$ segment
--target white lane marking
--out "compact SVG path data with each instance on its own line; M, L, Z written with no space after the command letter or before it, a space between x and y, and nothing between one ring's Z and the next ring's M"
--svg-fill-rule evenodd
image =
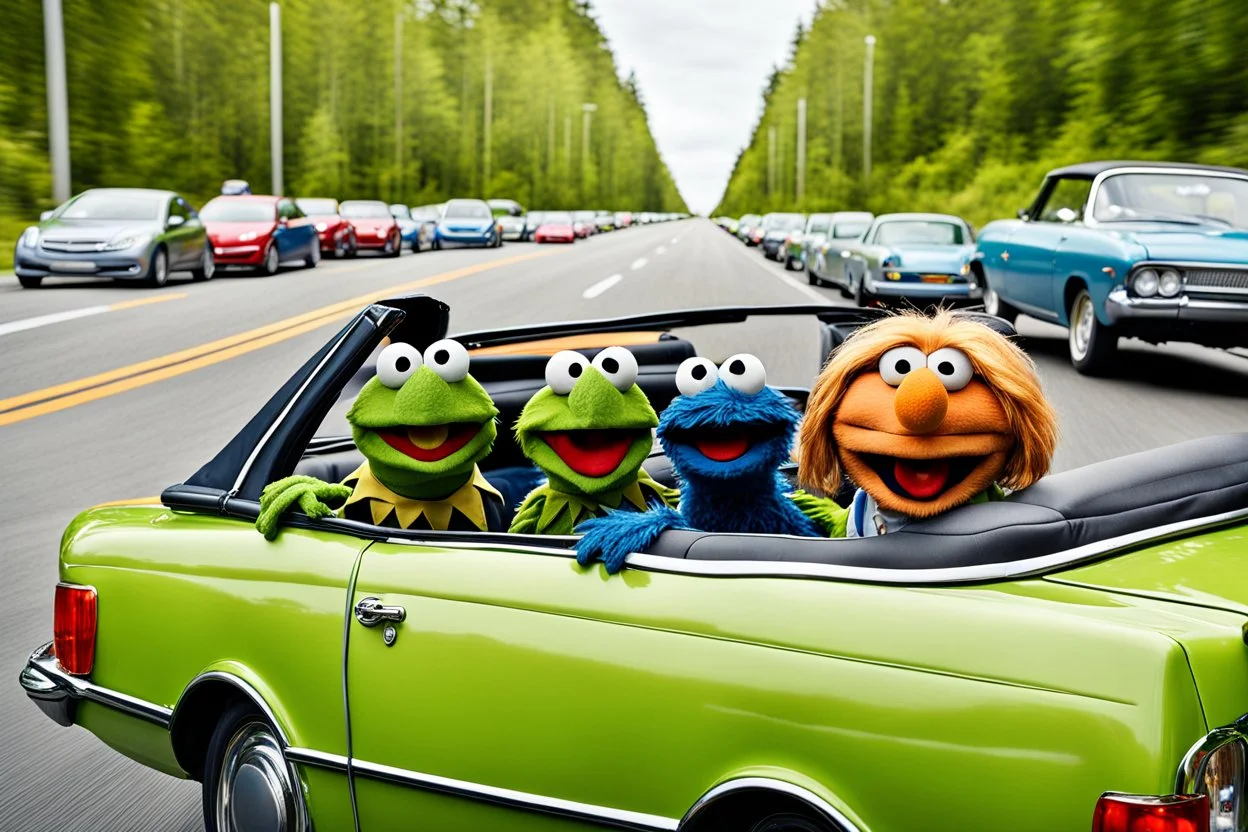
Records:
M0 324L0 336L11 334L48 325L109 312L111 308L107 305L101 305L13 321L5 324Z
M758 256L743 246L731 245L730 247L759 268L776 278L780 279L793 288L817 303L830 306L835 305L829 297L820 293L808 285L802 283L787 273L775 271L766 263L759 261Z
M667 250L665 246L659 246L656 250L656 255L660 255L664 254Z
M630 267L634 270L638 270L642 268L647 265L648 261L646 258L642 257L634 261Z
M617 274L609 277L591 286L584 291L582 295L583 299L592 299L602 294L623 280L623 275Z
M672 239L671 243L674 245L678 243L680 239L680 237L676 237Z

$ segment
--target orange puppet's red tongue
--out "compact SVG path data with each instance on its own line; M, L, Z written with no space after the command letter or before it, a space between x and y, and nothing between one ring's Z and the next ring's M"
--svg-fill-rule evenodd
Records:
M695 442L695 447L705 456L711 460L725 462L737 459L749 451L750 443L748 436L743 433L727 433L717 432L712 436L699 437Z
M894 465L894 476L898 484L913 497L920 499L932 498L942 493L949 479L950 467L948 461L943 459L925 460L910 460L896 459Z

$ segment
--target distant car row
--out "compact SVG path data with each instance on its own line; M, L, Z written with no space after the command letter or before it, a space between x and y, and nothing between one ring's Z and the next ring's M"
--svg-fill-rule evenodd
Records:
M719 225L790 268L806 268L811 284L832 284L861 305L880 299L932 302L965 302L982 297L986 312L1011 321L1021 313L1068 328L1069 360L1081 373L1101 374L1113 367L1120 338L1133 337L1152 343L1183 341L1221 348L1248 347L1248 170L1181 163L1105 161L1074 165L1049 172L1032 204L1018 212L1018 218L991 222L976 237L970 225L956 216L937 214L775 214L718 219Z

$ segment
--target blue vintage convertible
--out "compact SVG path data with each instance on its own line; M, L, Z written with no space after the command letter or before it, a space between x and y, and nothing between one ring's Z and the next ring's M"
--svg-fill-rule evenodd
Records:
M1081 373L1102 374L1112 367L1120 337L1135 337L1149 342L1184 341L1224 348L1248 346L1248 171L1232 168L1156 162L1091 162L1050 171L1032 207L1021 210L1018 219L994 221L981 231L972 268L983 287L986 311L1011 321L1020 312L1068 327L1070 360Z

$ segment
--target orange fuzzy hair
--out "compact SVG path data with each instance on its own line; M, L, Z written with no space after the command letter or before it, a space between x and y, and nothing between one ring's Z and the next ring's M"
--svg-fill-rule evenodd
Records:
M879 320L863 328L847 339L820 373L810 394L799 435L799 482L809 488L817 488L834 495L842 483L842 470L831 425L849 386L860 373L877 370L879 358L891 348L912 345L929 354L943 347L955 347L968 355L976 375L994 392L1003 408L1016 442L998 482L1015 490L1028 487L1047 473L1057 440L1056 415L1043 394L1033 361L1013 342L983 325L943 310L930 317L916 312L905 312Z

